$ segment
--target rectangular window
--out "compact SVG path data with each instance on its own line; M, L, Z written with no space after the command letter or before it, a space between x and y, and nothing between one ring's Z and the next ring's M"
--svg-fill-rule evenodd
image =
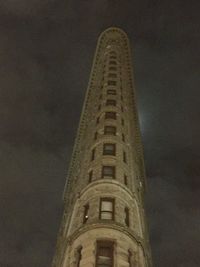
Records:
M101 108L101 103L98 107L98 110L102 109Z
M112 55L111 57L110 55L110 59L116 59L116 56Z
M116 71L117 69L117 68L113 66L108 68L110 69L108 70L112 71Z
M115 55L118 54L114 51L110 51L110 55Z
M124 175L124 184L127 185L128 185L127 176L128 175Z
M108 105L112 106L116 106L116 100L112 99L107 99L106 103L107 107Z
M110 73L109 72L108 77L113 78L117 78L117 74L115 73Z
M116 90L110 89L108 89L107 92L108 95L116 95Z
M83 220L83 224L85 224L86 223L88 219L89 205L90 204L86 204L84 207L84 211Z
M121 122L122 126L124 126L124 119L122 117Z
M117 62L112 60L113 61L109 61L109 64L116 65L117 65Z
M122 141L125 142L125 136L122 132Z
M95 158L95 149L96 148L92 149L91 156L91 160L92 162Z
M123 96L121 94L121 99L123 102Z
M109 80L107 83L109 85L114 86L118 83L115 81L114 81Z
M126 206L125 211L125 223L128 227L129 225L129 210Z
M105 119L115 119L116 121L116 112L105 112Z
M102 169L102 178L115 178L115 166L103 166Z
M97 241L97 245L96 260L96 266L94 267L113 267L113 251L114 249L113 242L107 241Z
M97 117L96 122L96 124L99 124L100 119L101 118Z
M89 174L89 183L92 182L93 175L93 171L90 171Z
M105 143L103 146L103 155L114 155L115 157L116 151L116 145L111 143Z
M101 198L100 201L100 219L109 220L114 220L114 199L110 198Z
M97 140L98 134L96 131L94 135L94 140Z
M82 258L82 246L81 246L77 249L76 256L76 267L80 267L80 263Z
M127 160L126 153L127 152L123 151L123 159L124 163L127 163Z
M104 129L104 134L109 135L116 135L116 127L114 126L105 126Z
M123 106L121 106L121 110L123 113L124 109Z

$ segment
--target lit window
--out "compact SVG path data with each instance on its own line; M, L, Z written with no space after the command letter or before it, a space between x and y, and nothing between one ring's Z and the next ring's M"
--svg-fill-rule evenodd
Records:
M116 119L116 113L114 112L105 112L105 119Z
M113 242L105 241L97 241L97 245L96 260L96 267L113 267Z
M102 178L115 178L115 166L103 166L102 169Z
M115 106L116 106L116 100L112 99L107 99L106 103L107 107L108 105Z
M114 126L105 126L104 129L104 134L109 135L116 135L116 127Z
M108 89L107 92L108 95L116 95L116 90L112 89Z
M110 220L114 220L114 199L110 198L101 198L100 201L100 219Z
M125 223L128 227L129 225L129 210L126 206L125 211Z
M84 211L83 220L83 224L85 224L86 223L88 219L89 205L90 204L86 204L84 207Z
M105 143L103 146L103 155L115 155L116 153L116 145L111 143Z

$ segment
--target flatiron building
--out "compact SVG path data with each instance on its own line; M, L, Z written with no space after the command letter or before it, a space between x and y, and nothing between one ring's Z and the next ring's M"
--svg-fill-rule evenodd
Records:
M143 154L136 105L129 41L127 35L121 29L112 27L104 31L99 37L85 99L73 151L66 184L63 195L64 201L64 212L58 237L55 255L53 261L53 267L152 267L150 249L144 209L144 195L146 186Z

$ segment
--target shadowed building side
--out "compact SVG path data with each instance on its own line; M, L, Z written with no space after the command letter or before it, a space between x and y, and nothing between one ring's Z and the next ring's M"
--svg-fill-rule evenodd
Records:
M53 267L148 267L152 266L145 216L143 199L146 185L143 156L135 99L129 43L127 36L120 28L109 28L100 35L95 55L88 87L70 165L66 184L63 196L65 203L64 213L59 233Z

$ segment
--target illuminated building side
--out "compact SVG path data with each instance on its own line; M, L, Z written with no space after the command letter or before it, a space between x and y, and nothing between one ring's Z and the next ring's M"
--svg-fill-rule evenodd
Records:
M59 232L55 256L52 267L148 267L152 266L144 209L145 176L143 156L135 99L129 42L127 36L120 28L109 28L100 35L95 55L87 91L71 161L63 197L65 202L63 218Z

